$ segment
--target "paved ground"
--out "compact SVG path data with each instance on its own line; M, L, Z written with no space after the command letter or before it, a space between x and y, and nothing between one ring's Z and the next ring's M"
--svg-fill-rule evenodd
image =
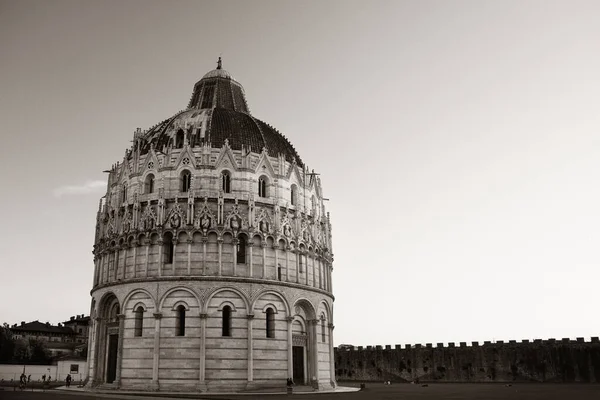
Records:
M360 392L332 394L308 394L294 395L301 400L326 400L330 399L341 400L390 400L394 399L409 400L589 400L600 400L600 384L515 384L509 387L499 384L429 384L426 388L420 385L398 384L387 386L380 384L367 383L367 389ZM104 399L158 400L159 398L146 396L110 395L94 395L85 393L53 391L45 392L16 392L4 390L0 392L0 400L81 400ZM277 400L289 400L289 396L276 394L211 396L198 394L195 399L244 400L258 399ZM356 386L355 384L343 383L344 386Z

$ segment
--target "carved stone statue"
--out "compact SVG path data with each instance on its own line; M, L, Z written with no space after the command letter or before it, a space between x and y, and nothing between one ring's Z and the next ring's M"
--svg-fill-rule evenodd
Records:
M261 220L260 225L260 231L264 233L267 233L268 231L268 224L264 221L266 220Z
M177 213L173 213L170 219L170 224L172 228L179 228L181 224L181 218L179 214Z
M240 228L240 224L237 217L233 217L230 222L231 228L235 231L239 230Z

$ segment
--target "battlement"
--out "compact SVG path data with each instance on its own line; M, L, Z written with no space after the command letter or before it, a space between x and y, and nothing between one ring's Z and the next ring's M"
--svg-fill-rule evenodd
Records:
M557 339L553 338L545 339L523 339L519 341L515 340L507 340L509 341L498 340L494 342L490 341L485 341L481 344L477 341L473 341L469 343L465 342L459 342L458 345L454 342L442 343L436 343L435 346L431 343L421 344L395 344L392 348L392 345L374 345L362 346L340 345L335 349L339 351L384 351L405 349L438 348L446 348L450 349L472 347L497 347L501 346L505 347L520 346L543 345L586 344L600 344L600 338L596 336L587 341L582 337L578 337L574 339L568 338Z

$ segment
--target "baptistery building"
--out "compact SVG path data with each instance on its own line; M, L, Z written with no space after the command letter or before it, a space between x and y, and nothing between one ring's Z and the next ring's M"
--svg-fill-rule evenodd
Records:
M333 312L331 226L319 175L308 169L290 141L274 127L251 115L242 85L223 69L219 58L218 66L195 84L187 107L148 129L137 129L122 161L114 164L108 171L108 187L98 209L94 248L94 268L88 360L88 388L182 391L228 391L267 386L284 386L290 377L296 385L312 385L317 391L335 386L333 351Z

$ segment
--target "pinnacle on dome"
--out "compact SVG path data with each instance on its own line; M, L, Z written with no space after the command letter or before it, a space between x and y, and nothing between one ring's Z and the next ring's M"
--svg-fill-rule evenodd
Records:
M195 83L190 103L189 101L188 108L207 109L222 108L245 113L250 114L242 85L235 80L227 71L222 68L222 60L219 56L217 63L217 68L206 73L199 82Z

